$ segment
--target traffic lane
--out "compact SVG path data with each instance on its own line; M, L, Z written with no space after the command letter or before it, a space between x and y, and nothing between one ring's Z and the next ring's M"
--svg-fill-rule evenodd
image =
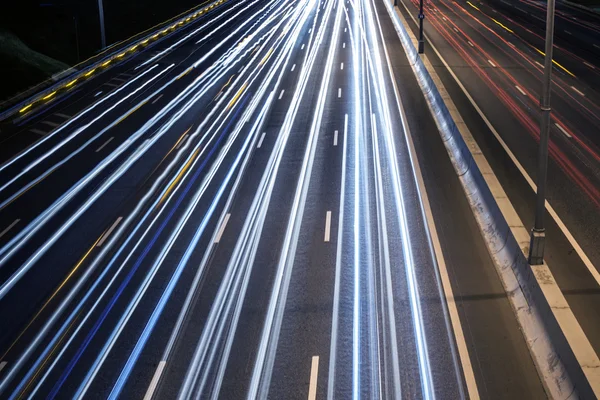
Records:
M443 38L439 36L435 30L427 30L428 37L440 52L452 70L467 90L528 174L534 177L537 170L537 142L529 135L524 135L522 122L515 117L510 110L497 100L496 94L464 63L454 50L448 47ZM547 198L595 266L600 265L600 251L595 244L595 238L600 237L598 209L587 192L596 189L592 186L579 185L575 179L591 179L595 177L567 175L564 169L555 164L559 162L570 171L577 171L577 166L551 156ZM449 79L453 83L453 78L447 71L445 66L431 50L428 55L437 73L444 78L444 85ZM492 141L497 141L486 126L484 131L473 132L479 144L484 137ZM403 7L401 11L409 23L412 30L417 29ZM551 138L562 140L555 131L551 130ZM488 160L497 156L505 157L503 150L496 155L488 156ZM470 102L461 94L462 98L470 108Z
M428 56L458 109L513 205L526 228L531 228L534 220L535 194L519 170L466 97L451 75L433 52L429 52ZM547 233L545 257L552 272L575 315L595 350L599 352L597 309L598 285L585 264L579 257L553 218L548 215L545 219ZM572 185L566 178L562 183L555 183L562 173L550 163L549 170L549 184L557 184L554 193L563 193L566 204L562 211L558 211L556 195L549 201L578 242L592 261L592 268L596 268L598 257L594 242L599 234L596 229L599 222L596 211L583 212L577 217L582 218L579 223L570 219L586 205L580 202L581 195L571 190ZM518 128L516 125L511 128L505 115L499 109L496 115L485 113L506 142L510 137L502 134ZM478 85L469 86L468 74L462 75L460 69L452 69L481 108L484 104L485 97L475 96ZM519 158L519 146L510 148L525 168L524 158ZM536 168L534 158L528 168ZM416 32L415 27L408 25Z
M382 16L381 21L384 32L390 32L387 41L394 73L415 147L452 286L454 297L459 306L458 311L477 384L481 397L494 396L499 393L506 393L506 398L543 398L544 390L509 302L506 295L463 190L451 164L428 106L390 21ZM427 56L434 62L431 50Z

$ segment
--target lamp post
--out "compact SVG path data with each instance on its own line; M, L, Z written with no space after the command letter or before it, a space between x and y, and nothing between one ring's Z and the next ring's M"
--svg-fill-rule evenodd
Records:
M104 15L103 4L102 0L98 0L99 16L100 27L101 39L101 49L104 49L106 46L105 27L104 26Z
M423 35L424 35L423 31L424 19L425 18L423 10L423 4L424 0L420 0L419 11L419 16L418 14L419 22L419 34L418 47L418 51L420 54L424 53L424 40Z
M528 258L531 265L539 265L543 264L544 251L545 245L545 234L544 217L545 211L547 171L548 163L548 146L551 108L550 103L552 71L553 45L554 16L555 0L548 0L547 4L546 27L545 50L544 77L543 82L542 97L540 103L540 107L542 113L540 127L540 139L538 153L538 166L536 204L534 227L531 232L529 256Z

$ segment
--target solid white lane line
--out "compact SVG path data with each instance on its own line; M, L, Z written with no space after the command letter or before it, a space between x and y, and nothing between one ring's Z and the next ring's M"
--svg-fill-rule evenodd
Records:
M259 141L257 145L257 148L260 148L262 144L266 134L266 132L263 132Z
M143 399L144 400L149 400L152 398L153 394L156 389L158 382L163 371L166 363L166 361L160 361L158 365L154 375L149 386Z
M324 241L329 243L330 239L331 219L331 211L327 211L326 213L325 230Z
M284 90L281 90L280 94L278 98L280 100L281 100L284 94Z
M470 41L468 41L468 44L472 47L474 47L473 43Z
M488 60L488 62L492 67L496 67L496 65L490 60Z
M343 70L344 68L344 63L342 62L340 66L340 69Z
M518 91L523 95L526 95L526 92L522 91L524 90L519 87L519 86L515 86Z
M555 126L568 138L572 138L572 137L560 124L556 123L555 122Z
M155 98L152 102L151 104L153 104L157 102L163 95L164 94L161 94Z
M0 233L0 238L2 237L20 221L20 219L17 219L14 221L6 228L1 232Z
M109 229L102 237L99 242L98 242L96 247L101 247L102 245L110 235L123 218L122 216L121 216L117 218L117 219Z
M306 44L302 44L301 49L302 51L304 49L305 45Z
M342 90L341 88L338 88L338 98L341 98Z
M338 142L338 130L336 130L335 129L334 134L333 146L337 146Z
M39 135L45 135L48 133L43 131L42 130L36 129L35 129L30 129L30 131Z
M40 123L45 124L49 126L54 127L60 126L58 125L60 124L51 121L43 121Z
M184 136L179 142L176 146L175 148L176 150L180 148L188 137L189 135L190 134L185 134Z
M587 63L589 62L584 62L584 66L585 65L590 68L593 69L595 69L595 66L591 64Z
M291 69L292 72L295 70L296 64L293 64L292 68Z
M97 149L96 148L95 152L99 152L114 139L114 137L110 137L108 140Z
M585 94L576 88L577 87L571 86L572 89L579 94L584 97L585 97Z
M312 356L311 368L310 379L308 396L308 400L315 400L316 398L317 382L318 376L319 356Z
M0 373L6 365L7 363L6 361L2 361L1 363L0 361Z
M55 113L54 115L61 117L65 119L70 119L71 117L71 116L61 113Z
M224 232L226 226L230 217L230 213L227 213L224 219L216 237L214 243L219 243L220 240Z

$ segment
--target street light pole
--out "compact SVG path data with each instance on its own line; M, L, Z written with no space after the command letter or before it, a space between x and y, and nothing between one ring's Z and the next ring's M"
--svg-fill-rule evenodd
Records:
M425 18L423 10L423 4L424 0L420 0L419 13L418 17L420 22L419 27L418 53L420 53L420 54L424 53L424 39L423 35L424 35L423 31L424 19Z
M544 74L542 96L540 103L540 107L542 113L540 127L540 137L538 159L537 192L535 216L534 226L531 232L529 258L530 265L539 265L543 264L545 241L545 236L544 217L545 211L547 171L548 163L548 146L551 108L550 103L552 71L554 16L555 0L548 0L547 4L545 53Z
M103 4L102 0L98 0L99 16L100 23L101 39L101 49L104 49L106 46L105 27L104 26L104 15Z

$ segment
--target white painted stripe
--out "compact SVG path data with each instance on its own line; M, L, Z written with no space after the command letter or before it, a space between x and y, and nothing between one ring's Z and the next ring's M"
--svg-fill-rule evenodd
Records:
M544 65L543 65L537 61L535 61L536 64L543 69L544 67Z
M470 41L468 41L468 44L472 47L474 47L473 43Z
M340 66L340 69L343 70L344 68L344 63L342 62Z
M441 18L445 21L446 21L448 20L444 17Z
M123 218L122 216L120 217L117 218L117 219L109 229L102 237L98 243L97 242L97 247L101 247L102 245L110 235Z
M343 44L343 48L345 48L345 41Z
M325 242L329 242L330 241L330 237L331 219L331 211L327 211L326 213L325 230L324 240Z
M266 133L267 132L263 132L259 141L257 145L257 148L261 148L261 146L265 137Z
M164 94L161 94L155 98L152 102L151 104L153 104L157 102L163 95Z
M95 97L100 96L98 95L102 94L102 91L97 92L94 96Z
M291 69L292 72L295 70L296 64L293 64L292 68Z
M347 28L344 28L344 32L347 32Z
M512 42L508 42L508 45L514 48L515 48L515 46Z
M11 229L21 220L19 219L17 219L14 221L6 228L0 233L0 238L2 237Z
M220 240L224 232L226 226L230 217L230 213L227 213L224 219L216 237L214 243L219 243Z
M52 127L56 127L60 125L59 124L51 121L49 121L45 120L47 121L42 121L41 123Z
M565 30L564 32L569 35L571 35L573 34L569 31Z
M305 45L306 44L302 44L301 49L302 51L304 49Z
M187 139L189 135L187 134L184 135L184 136L179 142L176 146L175 148L176 150L180 148L186 140Z
M149 400L152 398L153 394L156 389L158 382L166 364L166 361L162 360L164 361L160 361L158 365L154 375L149 386L143 399L144 400Z
M584 62L584 66L585 65L590 68L593 69L595 69L595 66L592 65L587 62Z
M113 87L119 87L120 85L121 84L109 83L105 83L106 86Z
M568 138L572 138L572 137L560 124L556 123L555 122L555 126Z
M518 91L523 95L526 95L526 92L518 86L515 86Z
M571 86L572 89L579 94L584 97L585 97L585 94L576 88L577 87Z
M496 66L491 60L488 60L489 64L493 67L497 67Z
M600 49L600 46L596 45L598 44L593 44L593 46L599 49Z
M310 28L308 32L310 34L312 32L312 28Z
M318 376L319 356L313 356L312 359L311 365L310 380L309 385L308 400L315 400L316 398L317 382Z
M458 31L454 26L453 29L457 34L458 32Z
M42 130L36 129L35 129L30 129L30 131L39 135L45 135L48 133L43 131Z
M99 152L115 138L113 137L110 138L95 151L95 152Z
M341 98L342 90L341 88L338 88L338 98Z
M278 98L280 100L281 100L284 94L284 90L281 90L280 94Z
M6 361L2 361L1 363L0 361L0 373L3 369L7 364L7 362Z
M61 117L65 119L67 119L71 118L71 116L61 113L55 113L54 115Z
M334 134L333 146L337 146L338 142L338 130L336 130L335 129Z

